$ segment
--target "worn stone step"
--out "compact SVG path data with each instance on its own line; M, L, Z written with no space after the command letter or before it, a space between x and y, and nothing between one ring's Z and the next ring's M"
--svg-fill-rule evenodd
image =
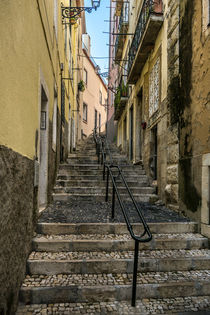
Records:
M27 262L27 266L28 274L42 274L47 275L85 273L85 274L96 273L133 273L133 258L134 254L133 251L119 252L108 252L98 251L90 252L86 251L84 252L33 252L31 253ZM210 265L210 249L194 249L192 250L143 250L139 252L138 272L156 272L202 270L208 270Z
M20 292L20 302L28 304L50 303L87 302L107 301L118 300L131 300L132 274L97 274L87 275L81 274L69 275L63 274L54 276L34 275L26 277ZM210 270L200 271L195 271L185 272L181 271L177 272L160 273L138 273L137 280L137 299L142 298L168 298L182 296L189 296L210 295L210 281L209 283L210 274Z
M99 169L101 170L102 169L102 165L100 164L87 164L81 163L83 164L77 163L70 163L72 164L67 163L63 163L62 165L61 163L59 169L71 170L74 169L84 170L88 169L92 170ZM118 165L122 170L124 172L137 172L137 173L143 169L141 165L136 166L132 165L124 164L118 164ZM111 169L114 171L115 171L115 169ZM116 172L118 172L117 169Z
M70 187L66 186L66 187L59 186L55 186L54 188L54 192L57 193L79 194L105 194L106 190L106 188L104 187L99 187L99 184L98 186L92 187L80 187L82 186L74 187ZM130 191L135 195L136 194L151 194L155 193L155 188L153 187L130 187ZM118 188L120 194L125 194L127 193L127 189L126 187L118 186L117 184L117 188Z
M98 157L96 156L92 156L88 157L87 155L86 157L80 156L76 156L78 157L74 157L68 158L66 162L71 165L72 164L98 164ZM119 154L119 156L115 156L111 159L113 159L113 163L116 164L129 165L126 158L122 158ZM109 157L108 159L107 157L107 162L110 161Z
M108 302L104 300L100 302L98 301L90 303L65 303L57 304L53 303L48 305L44 304L23 305L19 305L16 315L30 314L57 314L61 315L80 314L91 314L104 315L108 314L113 315L136 315L165 314L189 315L189 312L192 311L191 315L193 314L200 315L205 315L209 314L210 306L210 296L198 296L184 297L179 297L174 298L154 299L145 299L137 300L135 308L131 306L130 301L114 301Z
M40 251L48 251L52 252L65 251L86 251L84 250L93 251L121 251L134 250L134 241L129 234L107 234L103 235L99 234L94 234L56 235L44 236L39 234L33 239L32 246L33 250ZM155 234L150 242L142 243L139 244L139 249L142 250L154 249L158 250L165 249L202 249L208 247L208 239L199 234L187 233L183 233L181 234Z
M102 165L94 164L77 164L72 165L68 164L61 164L58 171L58 175L68 175L69 173L74 174L81 174L86 175L84 174L90 175L88 174L93 175L101 173L102 175L103 167ZM145 170L144 170L140 168L135 169L133 168L123 167L122 170L125 177L129 175L130 176L135 175L139 176L141 175L145 175ZM113 170L113 175L118 175L118 171L117 170Z
M73 194L73 195L66 193L52 193L53 201L67 202L76 201L91 201L95 202L100 201L104 201L105 199L105 194ZM157 201L158 199L158 197L154 194L133 194L134 199L138 202L148 202L153 203ZM126 193L126 195L121 194L121 196L122 200L126 201L130 201L131 200ZM109 195L109 200L111 200L111 192Z
M124 223L79 223L75 224L61 223L38 223L37 228L37 233L42 234L51 235L74 234L100 234L104 235L109 234L123 234L128 233L127 225ZM149 223L150 232L154 234L175 233L196 233L198 230L198 224L194 222L166 222L162 223ZM142 230L142 224L138 224L134 223L136 224L132 224L134 233L140 233Z
M71 180L65 179L67 180L62 180L60 179L56 180L56 186L67 187L74 187L78 186L84 187L82 186L89 187L96 187L94 186L101 187L105 187L106 185L106 181L99 180L95 180L95 175L91 180L85 179L87 180L80 179ZM139 180L137 181L126 180L129 187L136 187L149 186L149 182L147 178L147 177L143 178L139 178ZM121 183L122 186L123 184L124 183L120 180L116 180L116 183ZM110 181L109 180L109 184L110 188L112 186L112 182Z
M59 168L59 170L74 170L72 169L81 170L101 170L102 168L103 167L99 164L81 164L77 163L79 164L61 164Z
M71 171L71 174L66 174L64 171L64 174L58 174L57 176L57 180L78 180L76 181L84 180L95 181L96 179L96 175L88 174L84 174L74 173L73 175ZM129 184L130 181L136 183L143 181L148 181L148 179L146 175L145 174L141 174L140 176L135 174L133 175L126 174L126 180ZM103 182L104 186L106 182L104 181L102 181L103 176L102 169L101 171L98 175L97 179L99 180L100 178L100 182Z

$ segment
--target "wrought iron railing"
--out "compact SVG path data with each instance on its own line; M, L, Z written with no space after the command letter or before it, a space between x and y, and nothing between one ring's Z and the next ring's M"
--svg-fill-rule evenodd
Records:
M131 305L134 306L136 305L136 299L137 277L138 265L139 247L139 243L151 241L152 235L140 208L136 202L131 191L130 190L127 183L122 171L119 165L114 165L113 160L111 155L106 137L101 137L97 133L95 129L93 134L96 145L96 151L98 155L99 163L103 164L103 178L105 181L105 173L107 169L106 184L106 192L105 201L108 202L109 188L109 179L111 179L113 188L112 191L112 217L114 220L115 212L115 197L116 195L121 209L129 232L135 243L134 258L133 275L132 294L132 298ZM126 210L126 207L120 195L119 190L117 179L121 179L132 202L140 221L143 226L143 231L139 236L134 233L132 224L130 221L129 215ZM108 154L110 156L109 163L105 161ZM115 174L117 170L117 175Z
M135 34L130 47L128 59L129 59L128 64L128 73L130 72L131 68L136 56L140 42L145 31L147 24L148 21L152 13L153 14L158 15L162 15L162 0L144 0L142 7L137 24L135 31Z

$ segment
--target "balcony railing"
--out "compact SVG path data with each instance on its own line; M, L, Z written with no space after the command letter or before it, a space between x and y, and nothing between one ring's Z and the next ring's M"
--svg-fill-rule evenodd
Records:
M154 46L156 39L163 22L163 9L162 0L144 0L138 20L137 25L135 30L135 34L129 51L128 62L128 83L135 83L137 80L150 51Z
M129 18L129 8L128 3L124 3L121 10L121 14L120 16L118 28L117 32L120 34L126 34L128 30ZM117 37L115 43L115 59L120 59L122 55L123 48L126 36L127 35L117 35Z
M120 0L116 1L117 0L113 0L111 1L115 2L116 6L116 8L115 12L116 16L120 16L122 7L123 5L124 0Z

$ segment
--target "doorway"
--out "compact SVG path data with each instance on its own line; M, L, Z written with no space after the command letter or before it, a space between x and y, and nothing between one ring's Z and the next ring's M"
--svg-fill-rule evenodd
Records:
M129 117L130 117L129 122L129 158L132 162L133 158L133 106L131 106L129 113L130 114Z
M157 153L158 149L157 138L157 125L151 129L151 146L150 163L150 167L152 176L154 180L157 180Z
M95 110L95 114L94 125L95 130L97 131L97 110Z
M127 118L125 117L123 124L123 148L124 152L127 152Z
M42 85L41 88L41 103L40 124L40 142L39 163L40 164L39 171L39 194L38 192L39 198L39 208L42 208L46 206L47 202L47 198L48 178L48 99L44 89Z
M142 88L139 93L137 95L137 99L136 116L136 145L135 149L136 155L136 161L138 161L142 160L142 142L143 144L142 137L142 130L141 126L142 122L142 103L143 99L142 94Z

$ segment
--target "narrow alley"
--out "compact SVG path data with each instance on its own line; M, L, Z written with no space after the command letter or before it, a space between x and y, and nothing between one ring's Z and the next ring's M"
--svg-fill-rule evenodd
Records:
M210 0L6 0L0 2L0 206L0 315L74 315L86 314L97 315L168 314L185 315L210 315L210 88Z
M137 298L136 308L131 307L131 299L134 247L134 241L130 236L120 206L116 205L115 219L112 219L112 211L111 202L105 203L105 181L103 181L103 166L98 163L93 135L79 145L76 153L70 155L66 163L60 165L53 194L53 202L40 216L36 234L32 243L32 251L27 262L27 274L20 291L20 304L17 314L147 314L178 313L191 310L196 311L210 309L209 282L210 272L209 268L210 260L210 251L208 247L208 239L199 234L197 224L167 208L160 205L150 204L157 199L154 188L150 186L142 165L134 166L128 162L125 155L121 155L115 144L111 146L110 151L114 164L120 165L131 189L153 234L153 240L148 243L140 243ZM126 211L135 230L136 234L141 235L143 228L121 180L117 178L118 182L120 195L126 206ZM110 182L110 192L112 187Z

